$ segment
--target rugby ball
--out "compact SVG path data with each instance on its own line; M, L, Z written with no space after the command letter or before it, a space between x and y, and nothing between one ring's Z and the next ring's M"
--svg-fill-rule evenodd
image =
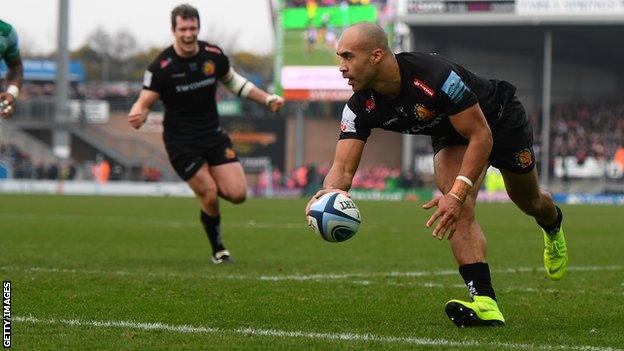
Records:
M353 200L341 193L337 192L331 192L321 196L318 200L311 205L308 215L308 223L321 238L329 242L340 242L350 239L357 231L361 223L361 218L359 210Z

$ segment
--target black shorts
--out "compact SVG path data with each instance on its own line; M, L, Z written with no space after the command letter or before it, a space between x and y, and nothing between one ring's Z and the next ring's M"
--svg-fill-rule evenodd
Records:
M171 165L179 176L186 181L193 177L202 166L206 163L210 166L215 166L235 162L240 162L229 137L226 133L221 133L220 135L208 138L197 143L190 144L177 142L165 139L165 146Z
M489 163L496 168L508 170L515 173L524 174L529 173L535 166L535 154L533 148L533 128L529 122L524 108L515 95L503 108L501 118L491 127L493 139L493 146L489 159ZM458 135L452 136L431 136L434 155L447 146L458 145L468 145L467 140Z

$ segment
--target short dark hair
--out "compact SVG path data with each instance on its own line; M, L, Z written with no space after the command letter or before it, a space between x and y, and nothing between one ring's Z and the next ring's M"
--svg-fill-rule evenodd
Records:
M188 4L182 4L177 6L172 10L171 15L171 20L172 28L175 29L176 27L176 19L178 16L184 19L191 19L195 18L198 21L198 28L200 24L200 20L198 10L194 7Z

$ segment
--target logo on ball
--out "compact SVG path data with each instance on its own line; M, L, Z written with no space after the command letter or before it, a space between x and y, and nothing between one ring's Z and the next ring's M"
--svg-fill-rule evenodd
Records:
M313 228L314 232L320 235L322 239L331 242L340 242L350 239L357 231L361 223L361 219L359 210L353 200L341 193L335 192L330 192L322 196L315 202L311 205L308 217L309 224Z

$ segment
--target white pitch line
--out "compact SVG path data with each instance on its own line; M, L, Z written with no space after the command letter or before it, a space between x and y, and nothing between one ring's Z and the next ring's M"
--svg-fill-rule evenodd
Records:
M297 338L351 342L374 342L392 344L402 344L437 347L459 347L464 348L487 347L527 350L562 350L585 351L624 351L624 350L612 347L535 344L492 342L485 342L474 340L456 341L447 339L435 338L381 336L372 334L346 333L332 333L301 331L292 331L272 329L244 328L231 329L212 327L181 325L171 325L163 323L147 323L128 321L84 321L76 319L41 319L31 316L24 317L16 316L11 321L36 324L59 324L82 327L111 328L124 328L151 331L162 331L183 333L206 334L224 333L285 338Z
M367 273L361 272L305 275L278 275L268 276L264 275L258 276L232 275L207 275L199 273L192 274L176 272L165 273L163 272L145 272L93 270L75 269L29 267L6 266L0 267L0 271L15 270L50 273L77 274L108 275L127 276L150 277L189 278L214 279L248 280L271 281L309 281L348 280L352 278L401 277L422 277L455 275L459 273L455 270L422 271L402 272L389 272ZM611 271L624 270L623 266L614 266L574 266L568 267L568 271L577 271L581 272L594 271ZM535 272L541 272L543 268L520 267L515 268L499 269L492 269L491 273L502 274L526 273Z

